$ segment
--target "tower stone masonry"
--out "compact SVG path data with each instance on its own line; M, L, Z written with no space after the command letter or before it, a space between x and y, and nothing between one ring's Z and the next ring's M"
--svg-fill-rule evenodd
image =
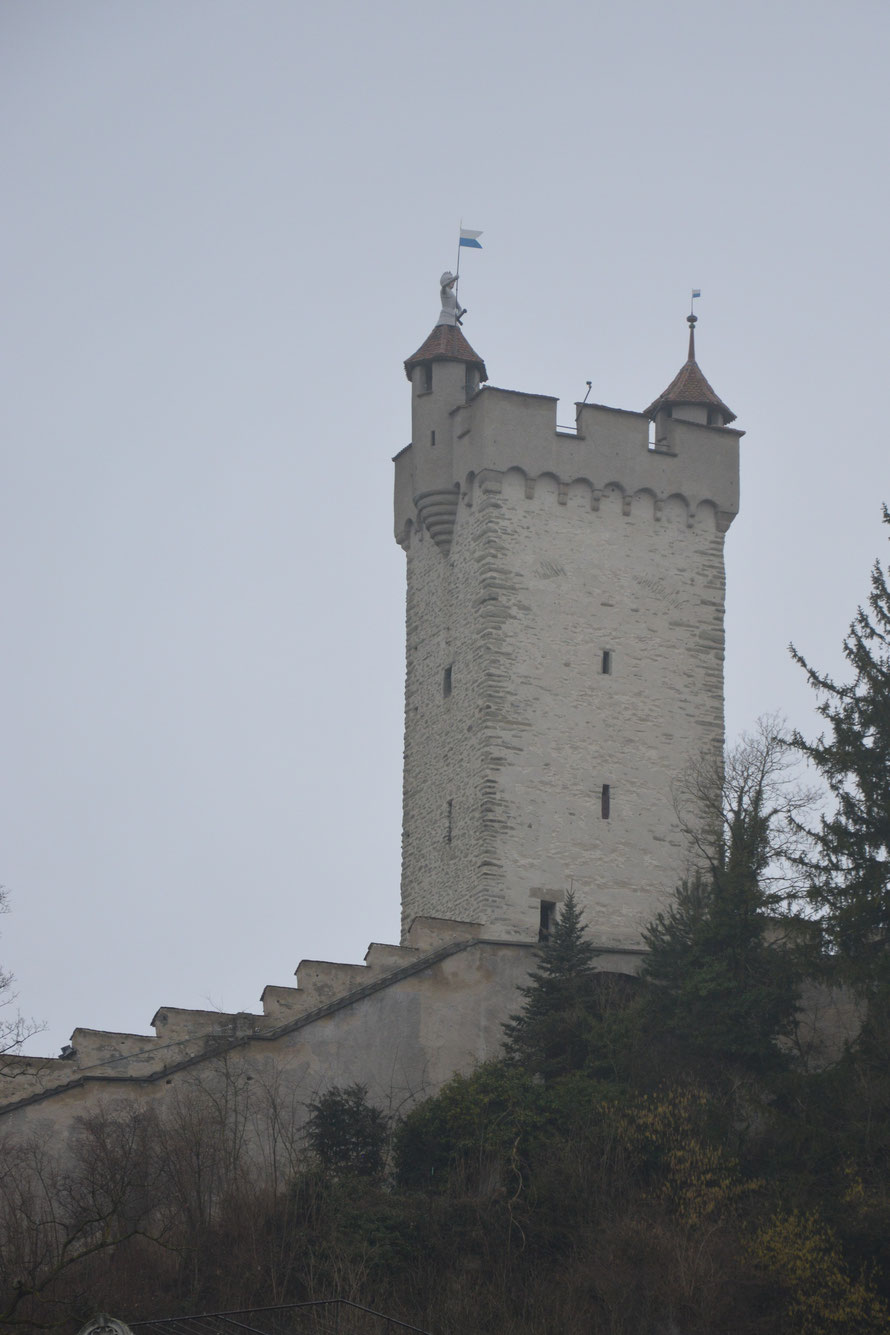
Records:
M458 326L440 323L404 366L412 387L412 442L395 457L395 533L407 556L406 667L402 900L403 935L417 916L475 921L493 938L533 940L546 930L568 887L573 888L597 942L638 947L642 930L689 869L691 854L675 811L674 787L691 765L723 754L724 536L738 509L739 430L697 366L691 315L688 359L668 389L643 413L578 403L575 432L557 428L555 398L486 386L486 367Z

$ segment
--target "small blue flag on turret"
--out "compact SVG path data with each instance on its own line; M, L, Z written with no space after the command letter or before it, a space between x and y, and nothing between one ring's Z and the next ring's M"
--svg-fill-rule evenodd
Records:
M461 228L460 231L459 247L482 248L478 238L482 235L482 231Z
M698 289L692 289L692 299L701 298L701 291Z

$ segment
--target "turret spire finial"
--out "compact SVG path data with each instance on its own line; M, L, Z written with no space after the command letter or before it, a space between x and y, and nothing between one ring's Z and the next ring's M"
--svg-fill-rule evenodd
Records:
M646 415L657 422L657 431L664 429L664 423L668 417L677 417L709 426L726 426L735 420L735 416L727 406L715 393L703 375L696 361L695 346L695 327L697 320L694 309L694 302L701 297L700 289L692 289L690 312L686 318L689 326L689 343L687 360L667 389L645 410Z
M691 294L690 313L687 319L690 331L689 336L688 362L695 362L694 328L698 318L695 314L694 305L695 300L700 298L701 294L700 289L692 289Z

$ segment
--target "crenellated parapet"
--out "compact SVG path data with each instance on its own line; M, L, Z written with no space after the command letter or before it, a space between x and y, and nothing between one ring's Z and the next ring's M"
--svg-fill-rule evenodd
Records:
M659 443L652 441L648 416L595 404L576 404L576 432L569 432L557 426L557 399L485 386L452 410L447 472L443 474L443 448L416 441L396 456L395 529L397 541L404 546L413 532L429 535L445 557L450 554L460 502L471 504L477 490L497 490L499 477L516 470L527 480L527 499L532 499L539 480L553 480L557 504L567 504L571 489L585 488L591 510L597 512L604 497L619 493L625 516L636 510L660 521L669 502L683 503L688 523L709 522L724 533L738 511L738 442L743 432L679 419L668 420Z

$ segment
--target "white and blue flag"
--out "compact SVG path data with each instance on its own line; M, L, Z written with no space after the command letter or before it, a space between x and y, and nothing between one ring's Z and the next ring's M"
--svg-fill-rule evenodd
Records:
M459 247L482 248L481 244L478 239L482 235L482 231L460 228Z

